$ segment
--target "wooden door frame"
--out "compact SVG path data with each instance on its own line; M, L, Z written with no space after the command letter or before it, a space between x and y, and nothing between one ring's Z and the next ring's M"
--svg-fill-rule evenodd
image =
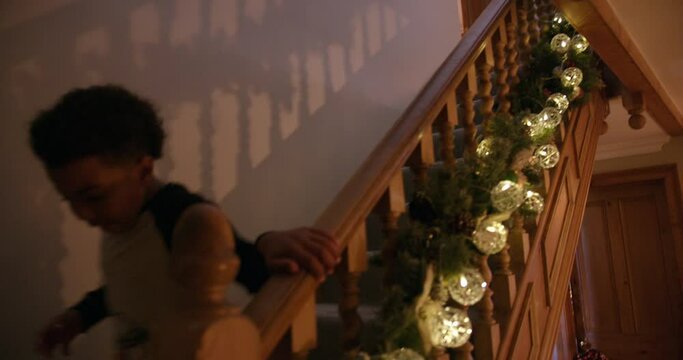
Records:
M627 184L652 181L661 183L664 187L666 202L674 245L676 262L680 288L683 292L683 198L681 194L681 186L676 163L656 166L632 169L596 174L592 175L591 188L596 187ZM571 283L573 294L573 307L575 322L575 332L580 349L582 341L587 341L583 321L582 300L579 289L574 289L579 279L576 270L578 258L575 258ZM590 342L585 344L590 347Z
M624 170L598 174L594 174L591 183L591 188L601 186L617 185L651 181L661 182L664 186L666 202L674 245L678 274L680 288L683 290L683 198L681 194L681 186L676 163L656 166Z

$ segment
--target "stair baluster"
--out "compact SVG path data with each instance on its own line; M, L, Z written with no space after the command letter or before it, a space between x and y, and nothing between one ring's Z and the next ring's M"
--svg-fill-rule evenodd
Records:
M492 94L493 86L491 78L491 72L495 60L493 52L492 39L488 38L485 42L485 47L483 53L479 58L477 68L477 73L479 80L477 95L481 101L479 111L485 124L493 115L494 99Z
M476 357L482 359L494 359L496 355L498 347L500 343L500 327L494 316L494 303L492 298L493 294L491 287L487 287L483 299L475 305L479 313L477 318L473 322L473 341ZM494 277L488 264L488 256L482 256L479 266L482 275L485 281L490 284Z
M455 93L449 93L446 102L446 116L437 120L436 127L437 125L441 141L440 154L446 168L449 169L454 169L456 160L455 156L454 129L458 124L458 118L456 98Z
M391 286L394 282L394 269L393 265L396 255L396 244L399 227L398 222L401 215L405 213L406 207L404 187L402 172L400 171L393 176L389 185L375 209L375 212L378 213L382 220L382 228L385 238L381 252L384 265L384 272L383 283L385 287Z
M476 69L472 66L467 72L466 79L460 84L459 91L459 98L461 99L464 109L463 117L464 125L464 133L465 149L471 153L475 152L477 144L476 137L477 128L475 122L475 118L476 114L474 104L474 98L477 93L477 82Z
M541 28L539 18L540 12L539 5L538 1L531 0L528 4L528 19L529 23L530 43L532 47L540 40Z
M517 12L515 4L513 2L510 14L510 21L506 24L507 38L507 53L506 64L508 71L508 81L510 88L518 83L519 83L519 76L518 72L519 66L518 62L519 54L518 42L517 23ZM511 106L509 97L505 99L510 107Z
M530 55L531 47L531 38L529 26L529 14L527 9L529 0L522 0L518 2L517 9L518 28L519 34L518 41L519 39L519 54L520 64L525 63L528 59Z
M317 346L317 334L316 311L316 307L315 294L314 294L308 298L297 316L293 322L290 331L291 348L292 358L295 360L303 360L308 358L308 353Z
M540 0L540 16L539 16L541 24L541 29L543 32L548 31L552 23L552 20L554 16L555 10L551 0Z
M510 264L512 271L516 276L517 282L520 281L530 250L530 235L525 231L524 224L524 218L518 214L514 214L511 219L512 225L508 234L508 240L510 259Z
M432 129L432 124L425 126L420 135L420 141L418 145L411 155L408 161L408 164L415 176L415 187L417 190L421 190L425 188L428 182L428 172L430 167L434 164L435 160Z
M360 289L358 284L361 274L367 271L368 264L367 253L367 238L366 233L365 222L356 230L356 234L352 236L344 253L342 263L337 269L337 274L342 290L342 297L339 302L338 310L343 323L342 338L342 348L346 359L355 359L359 353L360 347L360 337L363 324L362 320L358 312L358 308L360 301Z
M497 37L494 54L495 56L494 70L496 74L496 83L497 87L496 102L498 105L497 112L508 113L511 105L510 101L507 97L510 91L509 78L510 73L507 62L508 57L506 53L508 49L508 36L505 19L499 23L496 37Z
M474 359L472 355L473 349L474 351L474 346L471 342L471 340L461 346L453 350L455 354L455 360L472 360ZM464 309L466 312L468 307L464 306L458 306L458 307Z

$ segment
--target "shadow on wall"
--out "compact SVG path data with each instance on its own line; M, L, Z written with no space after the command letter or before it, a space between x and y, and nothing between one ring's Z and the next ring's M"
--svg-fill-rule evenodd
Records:
M51 12L0 31L0 42L9 46L0 59L0 106L4 115L0 137L3 198L1 224L8 239L1 263L3 289L11 289L3 299L3 309L12 310L3 325L0 356L16 359L30 358L33 336L42 323L98 284L96 232L78 224L59 202L26 144L27 121L36 113L72 87L108 82L121 84L155 101L164 116L169 135L165 157L157 166L161 177L181 182L219 202L245 234L252 236L263 230L311 223L338 191L412 99L458 40L457 3L449 0L435 1L428 10L414 0L298 0L215 0L135 1L75 0ZM101 356L102 346L78 347L78 358ZM95 345L109 342L104 331Z

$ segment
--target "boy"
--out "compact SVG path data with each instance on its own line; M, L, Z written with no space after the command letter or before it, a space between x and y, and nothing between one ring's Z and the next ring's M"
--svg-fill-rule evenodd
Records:
M168 315L175 304L174 292L178 284L168 275L169 257L174 242L188 241L179 237L191 235L193 242L230 236L231 227L219 208L177 184L164 184L154 176L154 162L161 157L164 137L161 121L151 104L119 86L106 85L74 90L63 96L56 105L38 115L31 124L30 140L33 151L43 164L51 181L77 217L105 232L101 254L105 286L91 292L80 302L52 320L40 333L36 350L49 358L56 346L61 346L64 354L68 354L68 346L73 339L107 316L115 314L118 321L118 341L120 349L143 347L148 340L150 323ZM258 237L254 245L246 241L233 231L236 253L241 259L237 280L253 293L266 281L269 271L297 272L301 269L308 271L320 281L331 272L339 260L339 250L333 238L324 231L308 228L268 232Z

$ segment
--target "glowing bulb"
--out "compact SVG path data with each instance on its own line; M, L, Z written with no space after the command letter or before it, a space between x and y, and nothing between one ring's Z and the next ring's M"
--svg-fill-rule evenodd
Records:
M525 198L522 207L525 210L534 213L539 213L543 210L544 206L544 200L542 196L538 193L529 189L525 194Z
M453 348L459 347L468 341L472 333L472 324L465 310L446 306L438 310L434 315L429 317L427 322L430 330L430 338L433 345L444 347Z
M560 110L556 108L552 107L548 107L543 109L539 116L539 124L545 128L550 129L554 128L562 121L562 116Z
M583 75L581 70L575 67L569 67L563 71L560 77L562 85L565 87L569 87L571 88L575 87L579 85L583 79Z
M480 301L483 297L488 284L484 279L480 271L473 268L467 268L460 273L454 276L447 284L448 291L452 298L459 303L466 306L472 305Z
M502 223L488 219L481 222L477 228L473 233L473 243L480 251L488 255L495 254L503 249L507 240L508 231Z
M558 161L559 163L560 155L558 148L553 144L547 144L538 147L534 153L534 157L536 161L541 167L545 169L549 169L557 165Z
M493 154L494 150L493 149L494 142L493 138L484 138L478 145L476 149L476 153L479 158L486 158L492 154Z
M521 186L514 182L507 180L502 180L491 191L491 201L493 206L499 211L504 212L514 210L522 203L524 194Z
M522 124L527 127L528 135L533 139L541 135L544 129L540 122L540 118L539 118L538 114L532 114L528 114L524 116L521 120Z
M552 21L553 27L558 28L564 24L565 22L566 24L566 20L561 14L557 13L554 16Z
M574 52L578 54L584 51L589 47L589 43L587 39L582 35L580 34L576 34L578 35L573 36L570 41L570 45Z
M562 112L566 111L569 105L569 101L566 95L565 95L561 93L555 93L551 95L547 98L546 104L547 106L551 106L556 108Z
M558 53L562 54L566 53L569 49L571 40L569 36L565 34L562 33L555 35L552 39L550 43L551 50Z
M533 114L528 114L523 117L521 121L523 122L521 123L528 127L532 127L536 125L538 122L537 118L537 114L535 114L531 113Z

